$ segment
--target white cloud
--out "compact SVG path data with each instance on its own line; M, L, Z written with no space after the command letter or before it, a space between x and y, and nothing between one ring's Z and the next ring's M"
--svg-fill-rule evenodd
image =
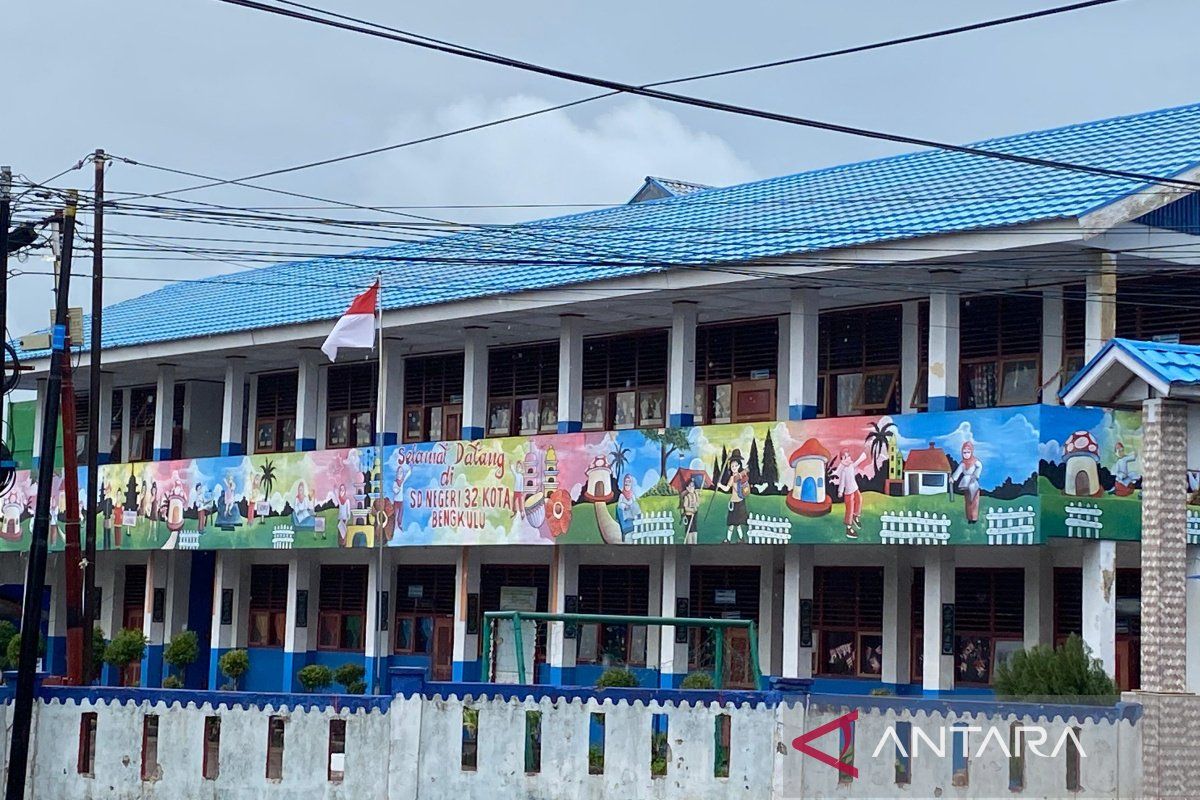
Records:
M567 112L556 112L401 150L385 158L386 166L374 173L378 193L423 204L555 202L573 203L626 202L647 174L715 185L739 183L758 177L722 138L686 127L677 116L640 98L615 102L600 114L580 124ZM554 104L542 98L520 95L493 101L464 99L431 113L411 113L403 116L385 138L389 141L401 141L533 110ZM480 213L474 219L521 219L556 214L558 210L523 209Z

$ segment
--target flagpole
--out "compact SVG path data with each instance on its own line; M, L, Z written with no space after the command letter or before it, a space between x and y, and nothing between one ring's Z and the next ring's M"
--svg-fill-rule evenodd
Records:
M383 587L388 585L383 566L383 527L380 523L380 517L384 510L383 464L382 456L383 444L383 392L386 381L383 372L382 271L377 273L376 312L377 340L376 364L375 431L374 466L378 482L377 492L379 507L373 516L375 541L377 546L377 567L376 604L377 618L372 623L376 626L374 664L374 671L377 693L383 694L384 680L380 673L382 629L387 610L382 607L384 595Z

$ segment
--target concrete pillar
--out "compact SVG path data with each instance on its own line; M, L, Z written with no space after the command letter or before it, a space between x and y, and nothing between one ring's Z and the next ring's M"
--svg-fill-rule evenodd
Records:
M1115 677L1115 607L1116 595L1115 542L1110 540L1082 541L1082 636L1084 643L1090 647L1093 657L1100 659L1109 675ZM1146 646L1145 621L1145 578L1143 575L1142 602L1142 651L1144 664Z
M153 457L155 461L169 460L171 457L174 417L175 365L159 364L156 384L154 433L153 440Z
M784 548L783 600L781 676L787 678L799 677L801 599L800 594L801 546L789 545Z
M1200 694L1200 545L1188 545L1187 552L1186 615L1187 641L1187 651L1186 658L1187 672L1186 679L1187 691L1194 694Z
M121 463L127 463L130 461L131 447L131 405L132 391L129 387L120 390L122 397L121 442Z
M672 325L670 337L669 367L667 400L668 404L668 426L673 427L687 427L694 424L695 414L696 335L698 312L697 304L689 301L677 301L672 304Z
M101 465L109 463L111 459L111 449L112 439L111 424L113 413L113 373L101 371L100 376L99 404L97 418L98 422L97 429L98 436L97 457L97 463Z
M295 451L312 451L317 449L317 442L321 440L319 428L323 426L324 408L324 396L321 385L321 374L319 357L324 358L323 354L314 348L304 348L298 361Z
M1187 569L1186 536L1187 530L1186 485L1182 478L1187 470L1187 408L1183 402L1161 399L1143 401L1143 460L1141 566L1141 689L1151 692L1184 692L1186 687L1187 619Z
M381 395L379 400L381 417L379 428L381 435L381 441L377 443L386 446L397 444L400 440L403 427L404 399L404 371L403 340L396 338L384 338L381 358L381 375L379 376Z
M909 684L911 677L911 619L912 570L907 551L895 548L887 551L884 564L883 625L882 635L883 655L881 679L883 684L900 685Z
M35 412L32 443L32 461L35 471L40 460L40 454L42 438L42 430L47 394L47 378L37 378L35 392Z
M1026 650L1041 645L1053 646L1053 563L1050 550L1047 546L1039 546L1026 553L1024 560L1024 630L1023 643Z
M67 617L65 592L64 555L56 553L48 554L46 583L50 593L50 601L42 671L61 675L66 674L66 651Z
M482 622L482 609L479 595L481 563L480 550L474 547L461 547L459 553L456 568L456 587L452 677L455 682L481 680L479 669L479 638ZM468 612L474 612L473 618L468 619Z
M1042 289L1042 358L1041 365L1042 403L1052 405L1059 404L1058 393L1063 385L1064 349L1064 313L1063 290L1060 285Z
M676 616L677 599L690 597L690 554L686 548L669 546L663 548L661 595L661 616ZM686 642L676 642L676 627L671 625L659 626L660 641L658 666L660 687L672 688L688 673L688 646Z
M249 570L243 562L241 552L222 550L217 553L214 580L213 616L210 643L209 688L215 690L226 684L227 678L219 671L219 658L230 650L245 647L249 607Z
M165 613L167 588L170 575L170 551L149 551L147 558L145 598L143 620L143 633L148 641L141 664L140 685L144 687L161 687L163 661L162 658L165 641L166 621Z
M154 554L165 556L165 564L160 564L159 571L166 571L162 641L164 647L177 635L188 629L189 606L189 593L191 585L191 563L190 553L183 551L161 551ZM164 679L173 673L173 668L163 661L161 668L161 678ZM187 675L180 675L180 680L185 680Z
M817 389L818 382L817 373L818 339L820 303L819 289L798 288L791 291L788 327L789 331L789 353L791 360L791 368L789 372L788 409L788 419L793 420L816 418L818 404Z
M920 378L919 339L920 335L919 314L919 301L907 301L902 304L901 346L900 405L902 413L911 413L917 410L912 404Z
M953 605L955 597L955 561L953 549L945 546L934 546L924 548L924 576L923 689L927 692L949 691L954 689L955 681L954 668L954 654L942 655L943 605Z
M566 597L578 595L578 557L574 548L567 546L553 547L550 571L550 594L548 606L551 613L566 613ZM547 655L550 685L571 685L574 681L577 651L577 638L565 638L566 624L561 622L550 622L548 626L548 651Z
M928 411L946 411L957 410L959 406L959 349L960 299L958 293L945 288L935 288L930 295L929 363L928 368Z
M109 640L121 629L123 621L123 610L121 600L124 590L124 566L115 562L114 558L103 558L98 560L96 571L96 585L100 598L97 623L104 633L104 639ZM119 684L118 673L110 665L104 664L101 669L100 681L101 685L110 686Z
M223 395L220 454L224 456L237 456L248 453L244 439L245 426L244 422L246 411L244 407L245 393L245 356L231 356L226 359Z
M488 347L485 328L474 326L465 328L463 415L461 436L463 440L477 440L484 438L487 428L488 356Z
M759 595L759 619L757 624L758 644L758 654L760 670L764 677L773 673L773 656L776 650L773 644L773 632L776 626L776 612L774 598L776 581L775 568L775 552L777 547L760 548L765 556L760 568ZM765 684L761 688L767 688Z
M787 410L789 406L790 379L791 369L791 333L789 323L791 315L783 315L777 318L778 335L777 340L776 402L776 419L787 419Z
M557 425L557 433L574 433L582 430L582 382L583 352L582 315L562 314L560 318L557 407L558 416Z
M1115 336L1116 322L1116 254L1104 251L1094 251L1093 256L1095 260L1094 268L1086 276L1085 333L1085 358L1089 360L1096 355L1106 342Z
M308 651L315 649L316 635L313 610L318 599L312 588L316 586L314 575L315 562L294 551L288 558L288 590L285 627L282 686L283 691L299 691L300 687L296 676L299 670L308 665Z
M378 560L373 556L368 565L367 598L364 643L364 662L365 670L364 681L368 691L381 691L383 687L376 687L376 679L382 680L386 676L387 658L390 648L390 623L384 631L380 625L384 621L382 592L387 591L388 580L381 572ZM376 675L377 661L380 674ZM388 605L393 601L389 596Z

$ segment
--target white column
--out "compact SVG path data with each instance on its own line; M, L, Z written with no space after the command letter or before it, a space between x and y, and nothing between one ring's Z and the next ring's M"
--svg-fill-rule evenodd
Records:
M759 595L759 619L757 624L758 646L758 656L761 674L765 675L778 674L773 672L773 634L776 623L775 618L776 614L774 600L775 578L775 553L778 547L765 547L760 549L764 556L763 562L760 566Z
M558 546L553 548L550 570L550 596L548 600L548 607L551 613L566 613L566 596L578 594L578 559L575 549L569 546ZM548 626L548 651L547 656L551 685L561 685L570 683L571 670L576 666L577 639L565 639L565 623L552 621Z
M1055 405L1059 404L1058 393L1063 386L1064 346L1064 313L1063 290L1061 286L1043 288L1042 297L1042 361L1041 368L1042 402L1046 404Z
M781 676L785 678L799 678L800 646L800 597L801 546L789 545L784 547L783 608L783 616L782 623L783 631Z
M911 626L912 614L911 605L912 571L906 551L894 547L885 555L883 609L884 615L882 636L883 644L882 683L896 685L909 684L911 675Z
M288 692L300 690L296 675L307 664L307 654L316 640L316 632L313 627L313 611L317 598L312 589L316 582L313 577L314 565L312 561L301 554L293 552L289 557L288 568L288 591L286 611L284 647L284 665L281 690ZM304 593L302 605L300 593Z
M324 403L320 377L320 358L325 358L317 349L305 348L301 353L298 363L295 444L295 451L309 451L317 449L320 421L323 416Z
M687 427L693 425L695 416L696 331L698 312L696 303L688 301L677 301L672 304L672 325L670 337L668 388L668 426L673 427Z
M690 594L690 554L685 547L666 546L663 550L661 594L661 616L676 616L676 598L687 598ZM688 644L675 642L675 625L664 625L659 627L660 636L659 659L659 681L661 687L670 688L676 685L675 677L686 675L688 668Z
M1088 274L1086 279L1085 334L1085 358L1089 360L1096 355L1106 342L1115 336L1116 320L1116 254L1104 251L1093 251L1094 267Z
M558 413L557 428L558 433L574 433L582 430L582 381L583 351L582 316L572 314L562 314L560 319L557 408Z
M99 385L99 400L97 418L98 422L97 429L98 438L97 453L97 463L101 465L109 463L111 459L111 444L112 440L111 423L113 412L113 373L101 371Z
M790 315L785 314L777 318L777 355L775 419L787 419L787 410L789 406L790 379L791 369L791 346Z
M788 419L795 420L815 418L818 406L817 389L817 366L820 298L818 289L799 288L791 290L789 322L789 354L792 362L788 377Z
M50 594L50 601L42 671L57 674L65 674L65 662L67 627L66 592L64 571L65 567L65 556L58 553L48 554L46 584Z
M170 570L169 557L172 551L149 551L147 558L145 593L143 619L143 633L148 641L141 669L141 687L157 687L161 685L162 675L162 654L165 643L166 619L166 597Z
M396 338L384 338L381 358L381 395L380 399L382 419L379 429L382 433L382 446L394 445L400 441L403 428L404 398L404 371L403 340Z
M920 378L919 347L920 328L919 321L919 301L907 301L902 304L901 349L900 402L902 413L911 413L916 410L911 404Z
M1186 663L1186 674L1187 690L1192 693L1200 693L1200 545L1189 545L1187 549L1186 612L1187 646Z
M1091 540L1081 542L1082 552L1082 634L1083 642L1091 648L1093 657L1100 659L1109 675L1115 677L1115 576L1115 542L1110 540Z
M1052 555L1048 547L1043 545L1030 549L1035 552L1027 552L1024 560L1024 647L1029 650L1038 645L1053 645L1053 566Z
M953 550L945 546L925 547L923 646L923 690L928 691L948 691L954 689L954 655L942 655L941 642L942 638L943 604L954 604L955 592L955 563Z
M122 394L121 442L121 462L126 463L130 462L131 446L131 405L132 391L129 387L119 390Z
M174 416L175 366L171 364L159 364L155 400L155 422L153 448L154 461L169 460L171 456Z
M488 356L488 347L485 328L472 326L465 329L463 414L461 437L465 440L477 440L485 437L487 426Z
M33 461L35 470L40 459L42 436L42 430L47 394L47 378L38 378L36 382L35 397L35 410L32 451Z
M959 339L960 299L957 293L944 288L936 288L930 294L929 361L928 368L928 411L942 411L957 410L959 402Z
M222 456L236 456L247 453L244 437L245 397L245 356L229 356L226 360L223 397L222 420L220 452Z
M479 633L468 633L469 596L473 594L479 599L481 561L477 547L461 547L457 561L453 658L453 671L452 676L454 681L471 681L483 679L478 670ZM478 618L470 622L482 626L482 606L477 602Z
M248 620L248 589L249 571L243 563L242 554L236 551L220 550L217 554L214 578L213 614L210 643L209 689L218 689L228 681L220 671L218 665L220 656L230 650L245 646Z
M367 598L364 643L364 662L365 670L364 681L369 691L376 691L376 679L382 679L383 675L376 675L376 659L382 673L386 673L388 644L388 632L380 629L382 596L381 592L386 590L388 581L381 575L377 559L373 555L368 565Z

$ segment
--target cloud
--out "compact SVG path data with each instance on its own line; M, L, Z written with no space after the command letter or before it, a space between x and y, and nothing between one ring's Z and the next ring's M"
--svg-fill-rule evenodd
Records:
M581 122L566 112L556 112L398 151L386 157L383 168L374 173L373 180L385 185L376 191L421 204L556 202L587 203L623 203L631 197L647 174L722 186L758 177L722 138L689 128L671 112L638 98L614 103L598 115ZM431 113L416 112L403 115L385 137L387 141L402 141L550 106L553 102L526 94L490 101L464 99ZM538 209L480 211L473 219L508 220L542 215Z

